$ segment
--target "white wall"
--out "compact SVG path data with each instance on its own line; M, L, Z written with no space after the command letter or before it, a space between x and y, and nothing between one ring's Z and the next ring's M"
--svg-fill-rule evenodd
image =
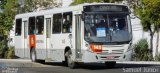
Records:
M133 19L131 19L132 28L133 34L133 44L137 43L140 39L144 38L147 39L147 40L150 45L150 33L148 32L143 31L143 28L141 24L139 19L137 18ZM156 47L157 43L156 42L157 38L157 34L155 32L153 39L153 56L155 56L156 52ZM160 51L159 49L158 49L159 53ZM160 48L160 46L159 46L158 48ZM159 31L159 33L160 33L160 32ZM160 41L160 38L159 39ZM160 42L159 44L160 45Z
M137 18L133 19L131 19L132 30L133 32L132 31L133 35L133 43L135 43L139 41L139 40L143 38L143 31L142 27L140 23L140 20Z

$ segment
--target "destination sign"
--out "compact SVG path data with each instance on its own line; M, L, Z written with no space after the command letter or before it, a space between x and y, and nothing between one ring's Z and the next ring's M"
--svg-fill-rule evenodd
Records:
M128 7L127 6L117 5L91 5L87 6L84 6L84 11L86 12L99 11L112 11L115 12L113 11L118 12L124 11L122 12L128 12Z

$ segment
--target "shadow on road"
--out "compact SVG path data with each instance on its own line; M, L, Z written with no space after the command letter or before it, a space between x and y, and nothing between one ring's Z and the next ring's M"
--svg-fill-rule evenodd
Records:
M75 69L83 69L96 70L110 69L115 69L128 68L133 68L146 67L151 67L160 66L160 65L156 65L146 64L125 64L117 63L115 67L109 68L104 65L106 64L93 63L91 64L78 64L78 67ZM45 65L56 66L57 66L68 67L66 66L62 63L60 62L56 62L58 63L45 63Z
M66 65L61 62L57 62L51 63L53 62L48 62L46 63L45 64L45 65L58 66L65 66L66 68Z
M133 68L146 67L150 67L157 66L159 65L155 65L143 64L116 64L116 66L111 68L107 67L103 64L83 64L82 66L81 64L79 68L85 69L96 70L110 69L116 69L129 68Z

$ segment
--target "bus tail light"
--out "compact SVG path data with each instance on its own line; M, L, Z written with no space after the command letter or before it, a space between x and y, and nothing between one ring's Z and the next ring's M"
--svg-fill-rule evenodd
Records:
M102 52L102 45L100 45L90 44L90 47L93 52Z

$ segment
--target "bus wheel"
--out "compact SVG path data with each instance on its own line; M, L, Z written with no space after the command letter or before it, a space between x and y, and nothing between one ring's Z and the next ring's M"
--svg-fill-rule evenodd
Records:
M72 55L71 50L70 50L66 52L67 61L68 67L71 67L69 68L73 69L77 66L76 62L74 62L71 58Z
M117 62L112 61L114 62L105 62L106 67L111 68L115 67L116 63Z
M32 49L30 54L31 60L32 62L36 62L36 54L35 49Z

